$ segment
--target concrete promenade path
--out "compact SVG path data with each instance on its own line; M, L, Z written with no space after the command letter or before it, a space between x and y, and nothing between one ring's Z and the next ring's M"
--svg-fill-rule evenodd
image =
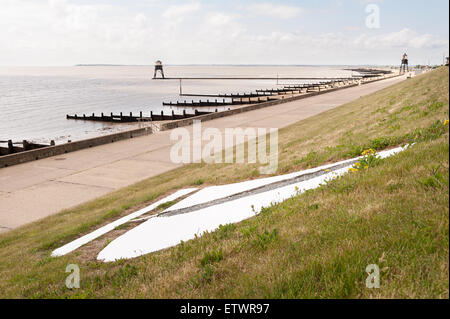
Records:
M170 141L170 131L164 131L145 136L134 138L62 155L0 169L0 233L10 230L96 198L118 189L171 170L182 165L172 163L169 156L171 147L177 141ZM223 132L225 128L246 127L263 128L282 128L304 119L336 107L404 80L406 77L397 77L307 98L201 123L203 128L213 127L219 129ZM185 129L191 130L192 126Z

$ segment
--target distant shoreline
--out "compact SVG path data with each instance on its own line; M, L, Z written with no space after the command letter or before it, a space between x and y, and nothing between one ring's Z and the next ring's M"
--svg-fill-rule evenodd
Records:
M197 67L212 66L247 67L389 67L394 65L353 65L349 64L337 65L316 64L312 65L304 64L291 64L293 65L287 64L164 64L164 66L192 66ZM75 67L94 67L98 66L117 67L124 67L122 66L131 67L154 67L153 64L144 65L124 64L76 64Z

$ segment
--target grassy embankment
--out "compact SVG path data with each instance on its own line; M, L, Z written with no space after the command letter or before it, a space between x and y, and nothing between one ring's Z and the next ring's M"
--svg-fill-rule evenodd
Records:
M448 125L443 123L449 116L448 101L449 77L448 68L441 68L295 124L280 131L279 142L279 174L359 155L367 148L382 149L416 141L415 146L368 169L349 174L319 189L307 192L276 206L267 208L257 217L219 230L173 248L131 260L102 264L78 251L62 258L49 258L51 250L129 211L132 207L146 203L171 191L188 185L225 183L258 177L256 165L189 165L123 189L81 206L7 233L0 236L0 297L149 297L207 297L332 298L449 297L449 186L448 182L449 154ZM65 287L65 267L73 262L81 267L81 289L70 290ZM381 289L367 289L365 285L367 264L378 264L381 269Z

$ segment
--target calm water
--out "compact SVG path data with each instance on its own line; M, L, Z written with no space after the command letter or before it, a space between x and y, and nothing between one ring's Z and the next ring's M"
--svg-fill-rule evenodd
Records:
M47 143L53 139L58 143L106 134L120 130L129 129L133 125L113 124L67 120L66 114L117 113L122 112L126 113L143 111L146 116L150 111L159 112L163 110L171 113L171 108L162 106L163 101L191 100L199 98L179 97L179 82L175 80L157 81L151 80L153 73L153 66L84 66L82 67L46 67L0 68L0 141L11 139L15 141L28 140ZM266 66L165 66L165 77L276 77L277 73L281 77L338 77L351 76L352 72L343 70L344 67ZM248 92L260 88L276 88L276 81L260 80L251 81L247 80L185 80L182 85L184 93L207 94ZM175 109L176 113L182 113L181 109Z

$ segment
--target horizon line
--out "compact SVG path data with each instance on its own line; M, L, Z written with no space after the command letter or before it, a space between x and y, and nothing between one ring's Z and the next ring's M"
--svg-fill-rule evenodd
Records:
M277 66L281 67L298 66L311 66L315 67L324 66L335 66L339 67L346 66L397 66L393 64L244 64L246 63L240 64L228 64L224 63L224 64L213 63L211 64L162 64L165 66L248 66L252 67L263 66ZM94 66L104 66L119 67L123 66L140 67L153 67L155 64L119 64L97 63L79 63L81 64L61 65L0 65L0 68L15 67L71 67Z

